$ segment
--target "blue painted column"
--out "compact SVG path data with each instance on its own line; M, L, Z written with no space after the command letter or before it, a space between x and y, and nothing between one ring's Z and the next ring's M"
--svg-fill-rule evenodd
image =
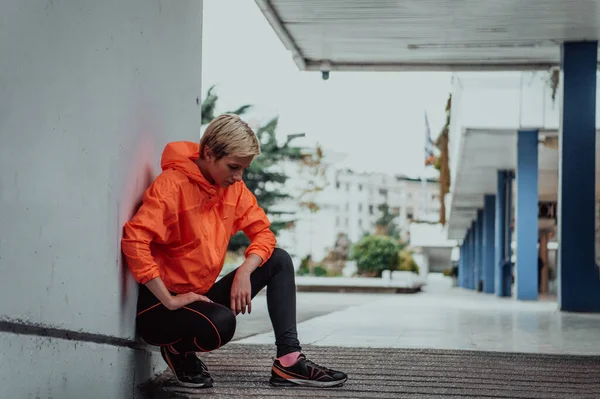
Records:
M495 207L496 199L495 195L485 195L484 199L483 222L483 260L482 264L483 268L483 291L486 293L494 293L495 289L495 243L495 214L496 210Z
M473 243L473 258L472 265L473 263L472 277L471 288L475 290L477 289L477 282L479 277L478 268L479 255L480 251L479 246L479 239L478 241L479 235L479 211L477 211L477 215L475 220L473 223L473 235L472 239Z
M474 289L479 292L480 288L480 285L483 278L483 209L479 209L477 212L476 229L476 236L475 238L476 242L475 246L476 250L475 273L475 284Z
M464 238L462 244L460 247L459 254L460 252L460 257L458 261L458 286L464 289L465 285L465 281L464 283L465 275L465 241Z
M515 275L516 293L516 298L520 300L538 300L538 252L537 248L538 236L538 130L523 130L518 132L517 147L517 162L516 181L517 191L516 214L516 271Z
M470 229L468 229L465 238L463 245L464 248L463 253L465 260L463 264L463 274L462 278L463 284L463 288L469 288L469 281L470 259Z
M507 250L508 226L507 209L508 204L507 197L508 193L507 184L509 180L507 171L498 171L497 176L497 194L495 218L495 246L494 250L495 282L495 291L496 295L501 297L510 296L510 283L507 287L504 266Z
M559 241L558 264L558 302L560 310L583 312L600 312L600 284L598 268L595 261L595 183L596 133L597 41L581 43L565 43L562 47L563 94L559 157L558 237Z
M507 192L506 225L507 233L505 265L504 271L505 279L508 295L512 297L513 285L513 268L514 266L512 262L513 252L512 246L513 238L513 233L511 225L512 225L514 208L513 206L514 200L513 191L513 183L515 179L515 175L514 171L507 171L507 177L506 188Z
M471 267L469 275L469 279L470 283L469 288L474 290L476 287L475 282L477 262L477 224L476 220L472 222L471 231L471 254L470 252Z

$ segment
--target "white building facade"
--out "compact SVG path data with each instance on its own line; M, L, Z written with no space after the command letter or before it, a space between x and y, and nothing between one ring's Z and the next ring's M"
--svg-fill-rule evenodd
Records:
M402 239L409 241L409 224L414 221L438 222L440 209L438 181L430 179L424 181L404 176L394 176L381 173L357 173L347 169L336 169L335 157L326 156L324 161L325 175L318 183L324 190L299 199L302 188L308 187L311 173L304 173L294 166L286 166L286 171L290 176L290 183L285 186L291 192L293 197L279 208L295 211L295 228L281 232L278 238L279 245L287 249L298 260L310 254L314 261L321 261L333 246L339 234L346 234L352 243L359 241L362 236L375 231L377 219L382 215L378 208L382 204L388 204L390 212L396 215L394 222L398 225ZM315 212L300 207L300 203L309 199L320 208Z

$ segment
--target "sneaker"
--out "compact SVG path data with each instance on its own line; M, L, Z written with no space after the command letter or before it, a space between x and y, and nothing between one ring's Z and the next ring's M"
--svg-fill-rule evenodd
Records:
M332 370L314 363L301 354L296 363L291 366L287 367L282 366L278 360L275 360L272 369L270 383L275 386L289 386L298 385L314 387L333 387L343 385L347 380L347 375L343 372Z
M180 385L193 388L207 388L213 386L213 380L209 373L205 364L193 353L187 354L188 355L181 354L175 355L164 346L160 348L161 355L173 373Z

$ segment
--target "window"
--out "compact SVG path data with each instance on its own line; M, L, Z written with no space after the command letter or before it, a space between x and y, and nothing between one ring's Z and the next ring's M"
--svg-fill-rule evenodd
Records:
M358 190L361 191L362 191L363 187L362 184L359 184L358 186Z
M348 227L349 227L349 220L347 217L345 220L345 226Z
M387 196L388 194L388 190L386 189L379 189L379 193L380 195Z
M374 214L374 210L373 205L369 205L369 214L372 215Z
M336 189L339 189L340 187L340 182L338 181L336 181Z
M413 209L412 207L408 207L407 210L407 219L413 219L414 217Z
M393 207L392 210L393 214L398 215L400 214L400 207Z
M336 218L336 227L340 227L340 219L338 215Z
M362 212L362 204L358 204L358 211L361 212Z
M361 228L362 226L362 219L359 219L358 222L358 224Z
M346 183L346 191L350 191L350 184L348 183Z

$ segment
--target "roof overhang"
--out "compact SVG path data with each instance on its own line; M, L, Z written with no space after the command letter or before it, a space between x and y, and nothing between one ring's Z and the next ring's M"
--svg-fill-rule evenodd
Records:
M517 130L503 129L487 129L465 128L462 139L463 144L457 164L457 169L450 198L447 228L448 239L462 240L476 218L478 209L483 209L485 195L492 195L497 193L497 171L502 170L516 170L517 162ZM539 130L538 161L538 195L540 201L556 201L558 196L558 170L559 162L558 139L558 130ZM600 195L600 177L597 173L596 180L596 196ZM597 151L600 151L600 130L597 130ZM596 161L596 168L600 168L600 156Z
M281 41L290 52L299 69L310 71L474 71L499 70L537 70L551 68L560 64L560 45L565 42L598 40L600 36L600 0L577 1L551 0L524 1L520 0L396 0L345 1L331 0L255 0Z

